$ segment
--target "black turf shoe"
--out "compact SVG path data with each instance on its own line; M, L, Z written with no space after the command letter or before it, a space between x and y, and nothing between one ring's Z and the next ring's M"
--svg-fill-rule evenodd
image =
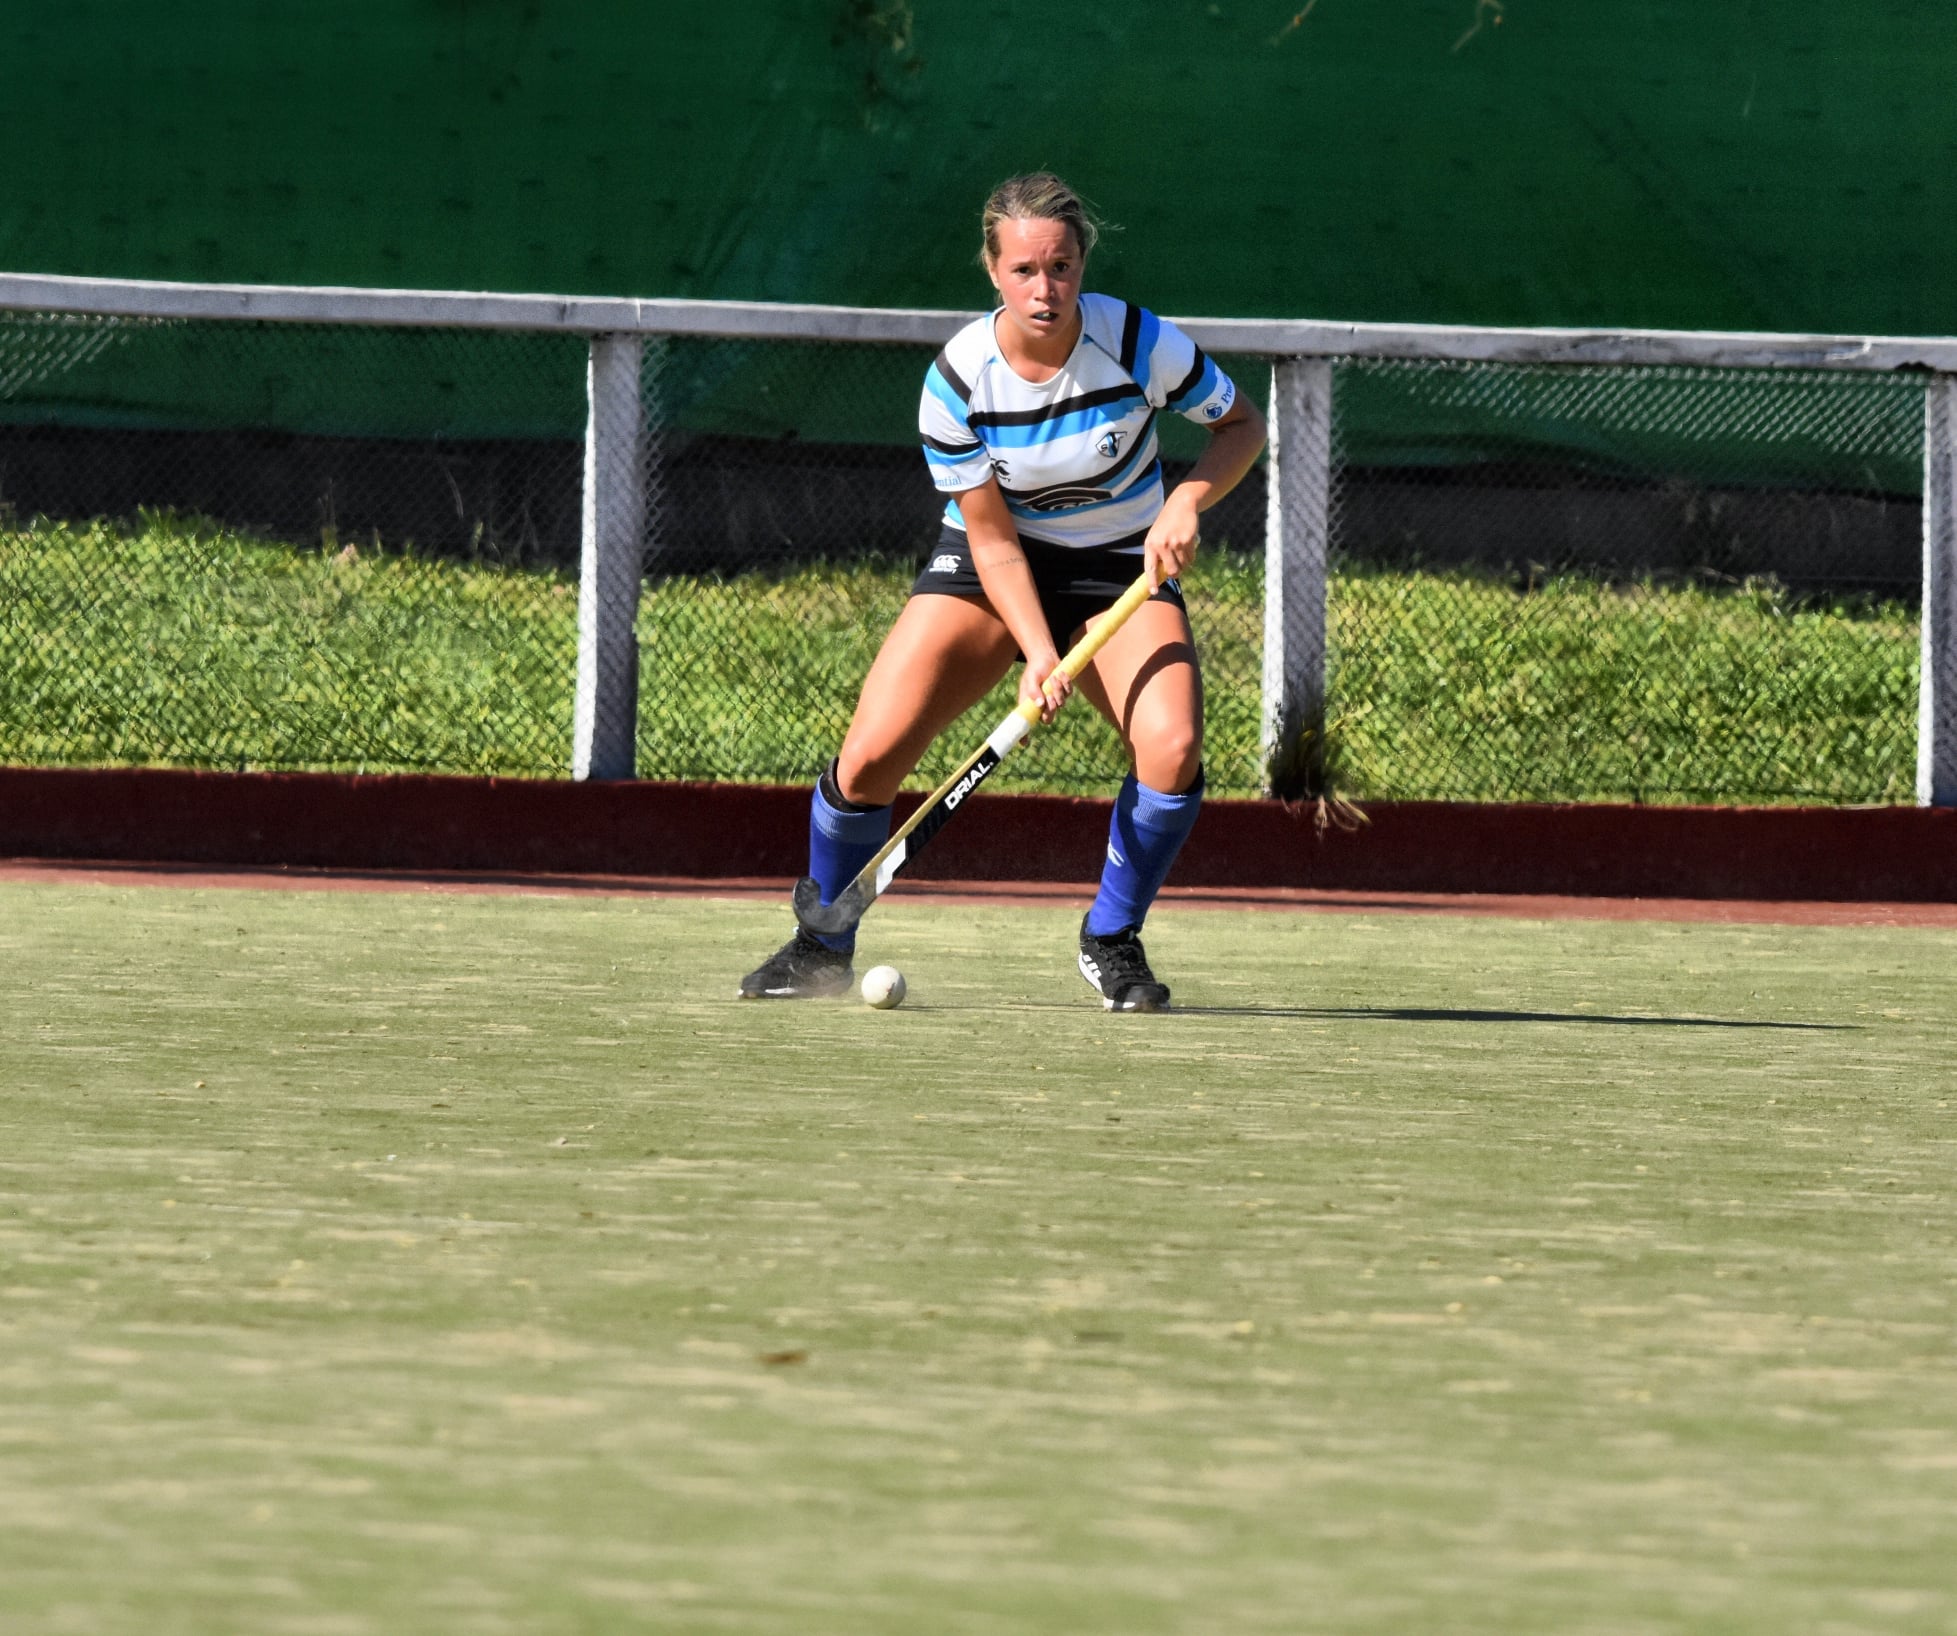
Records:
M1130 929L1107 937L1097 937L1090 933L1084 916L1079 939L1079 969L1086 980L1102 995L1105 1008L1110 1011L1159 1012L1169 1009L1170 989L1154 978L1138 935Z
M773 998L780 999L831 997L844 993L853 984L852 955L831 949L799 926L794 937L758 968L742 978L738 997L745 999Z

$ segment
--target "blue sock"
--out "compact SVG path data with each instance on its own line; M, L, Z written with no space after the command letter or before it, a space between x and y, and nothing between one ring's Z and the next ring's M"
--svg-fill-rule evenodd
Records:
M813 791L810 828L810 873L820 886L822 903L829 904L855 877L889 837L893 810L888 806L869 808L839 806L825 793L824 784L832 775L826 774ZM854 952L855 928L836 936L816 935L823 944L842 953Z
M1194 823L1201 803L1204 781L1201 772L1188 792L1168 795L1141 784L1132 773L1125 779L1114 805L1106 858L1097 895L1087 917L1087 929L1094 936L1110 936L1125 930L1138 930Z

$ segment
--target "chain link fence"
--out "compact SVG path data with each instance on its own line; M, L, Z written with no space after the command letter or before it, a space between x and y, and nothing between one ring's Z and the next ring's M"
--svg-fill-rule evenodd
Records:
M648 333L592 344L589 332L95 316L0 312L0 762L605 776L789 782L812 779L842 736L861 679L936 531L940 507L914 443L916 394L935 346ZM1384 800L1908 801L1916 761L1924 419L1922 379L1887 373L1352 359L1333 364L1324 508L1319 687L1304 793ZM1266 622L1267 482L1263 466L1205 520L1205 551L1187 586L1206 678L1208 777L1219 794L1261 793L1271 760L1270 648L1298 637ZM1126 770L1114 735L1082 708L1042 731L1000 772L1000 785L1100 794ZM919 768L931 782L1012 704L1009 682ZM1170 480L1201 452L1203 432L1169 416L1159 423ZM1260 400L1271 386L1268 357L1224 352L1218 361Z
M1517 366L1440 361L1347 360L1335 368L1327 748L1329 784L1358 799L1896 802L1911 800L1916 772L1918 612L1922 566L1923 381L1916 377L1819 370Z
M569 769L586 346L583 336L0 314L0 759L10 763L548 774Z

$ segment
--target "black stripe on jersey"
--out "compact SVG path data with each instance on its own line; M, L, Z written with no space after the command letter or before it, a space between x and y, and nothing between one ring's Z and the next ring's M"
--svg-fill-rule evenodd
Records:
M1144 452L1152 447L1151 439L1157 411L1152 410L1135 436L1127 454L1117 459L1113 465L1088 480L1112 488L1120 487L1126 470L1134 464Z
M959 375L950 363L947 350L941 350L934 361L934 366L960 401L969 404L971 396L971 388Z
M1132 382L1072 397L1042 408L1027 410L970 413L968 423L975 429L981 426L1031 425L1080 411L1143 396L1140 388Z
M1124 303L1126 310L1120 346L1119 363L1124 372L1132 376L1135 369L1142 309L1132 303Z
M979 451L984 446L977 440L960 443L949 442L937 439L928 434L920 433L921 442L945 455L956 457L965 456Z
M1049 485L1034 489L1017 489L1001 485L1002 492L1010 499L1035 510L1052 510L1066 506L1114 498L1120 469L1129 462L1123 461L1107 471L1086 479ZM1159 459L1151 460L1148 470L1136 476L1135 487L1144 483L1152 473L1159 472Z
M1199 345L1194 348L1194 361L1188 374L1184 379L1168 396L1167 404L1171 409L1176 408L1181 400L1199 384L1209 362Z
M1039 496L1065 488L1071 489L1085 485L1103 490L1110 494L1121 485L1129 470L1143 454L1152 450L1151 434L1156 413L1153 409L1137 434L1127 453L1099 472L1073 482L1054 485L1044 489L1016 489L1002 483L1001 490L1012 498L1030 503Z

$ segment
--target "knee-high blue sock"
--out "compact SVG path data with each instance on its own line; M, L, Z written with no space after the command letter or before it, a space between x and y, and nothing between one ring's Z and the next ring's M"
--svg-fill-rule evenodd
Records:
M1087 919L1087 931L1096 936L1110 936L1125 930L1139 930L1182 845L1194 825L1202 799L1203 779L1200 773L1192 789L1180 794L1165 794L1144 785L1131 773L1124 781L1113 808L1107 853L1099 889Z
M822 903L831 903L887 840L891 825L891 807L860 808L843 800L839 788L832 795L824 787L832 785L832 774L826 774L813 791L810 830L810 875L819 883ZM833 937L817 934L821 942L839 952L852 953L855 945L855 929Z

